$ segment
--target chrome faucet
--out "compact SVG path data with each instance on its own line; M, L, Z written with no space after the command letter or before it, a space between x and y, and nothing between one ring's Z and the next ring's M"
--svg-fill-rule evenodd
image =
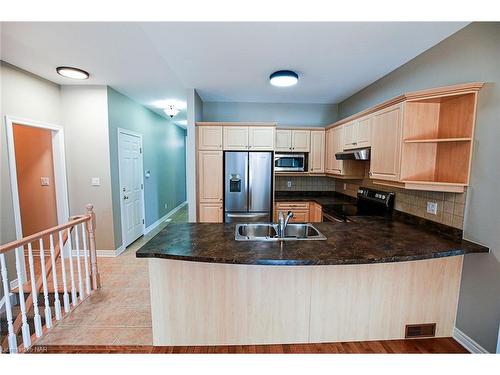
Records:
M278 237L280 238L284 238L285 236L286 227L287 227L289 220L293 217L293 213L292 211L288 211L286 218L284 218L283 212L279 210L278 219Z

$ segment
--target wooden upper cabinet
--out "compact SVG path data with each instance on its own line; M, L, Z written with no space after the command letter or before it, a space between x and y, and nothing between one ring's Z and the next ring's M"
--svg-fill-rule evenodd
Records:
M257 126L253 126L248 128L248 145L249 150L264 151L270 151L274 150L275 131L274 127Z
M222 150L223 138L223 131L222 126L197 126L197 146L199 150Z
M357 122L357 147L361 148L362 147L371 147L371 128L372 116L370 115L361 118Z
M344 125L344 150L353 149L359 148L370 147L371 143L371 120L372 116L366 116L356 120L352 121Z
M398 181L400 174L401 151L402 133L402 104L400 103L381 110L373 114L372 126L371 151L370 172L369 176L374 179L394 181Z
M224 150L248 150L249 140L248 136L249 134L249 128L246 126L223 126L223 140Z
M343 126L344 130L343 141L343 149L350 149L357 148L357 121L353 121L348 123Z
M310 150L308 162L309 162L309 171L315 173L323 173L325 170L325 130L314 130L310 132Z
M310 130L293 130L292 133L292 151L295 152L309 152L310 150Z
M276 137L275 150L285 152L310 152L310 130L296 129L276 129Z
M292 148L292 130L286 129L276 129L276 134L275 149L276 151L291 152Z
M222 204L223 196L223 151L198 151L198 179L199 199L199 203L218 203Z
M331 129L332 134L331 139L332 160L331 161L331 173L341 175L343 174L343 160L336 160L335 154L343 151L344 147L344 126L339 126Z

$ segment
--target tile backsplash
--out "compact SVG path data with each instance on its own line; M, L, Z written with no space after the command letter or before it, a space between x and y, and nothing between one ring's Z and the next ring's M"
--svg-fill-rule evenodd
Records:
M362 180L357 180L343 181L336 178L335 191L351 196L355 197L359 186L363 186L384 191L391 191L395 193L395 209L406 213L460 229L463 229L463 225L465 205L466 193L453 193L433 192L409 190L373 184L371 179L366 178ZM437 203L437 215L426 213L427 202L433 202ZM346 188L344 191L344 183Z
M278 191L335 191L335 180L329 177L307 176L276 176L275 183L275 190ZM288 182L292 185L288 188Z
M372 180L366 174L364 180L348 180L336 179L331 177L307 176L276 176L275 185L275 191L334 191L355 197L359 186L363 186L383 191L391 191L396 194L395 201L395 208L396 210L460 229L463 229L466 193L450 193L409 190L399 188L373 184ZM437 215L426 213L427 202L432 202L437 203ZM289 181L291 186L287 187Z

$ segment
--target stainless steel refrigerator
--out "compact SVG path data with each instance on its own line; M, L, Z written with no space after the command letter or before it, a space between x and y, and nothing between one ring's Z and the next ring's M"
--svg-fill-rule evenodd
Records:
M239 152L227 151L224 155L224 184L225 188L224 201L224 222L271 222L272 178L272 162L273 164L272 152Z

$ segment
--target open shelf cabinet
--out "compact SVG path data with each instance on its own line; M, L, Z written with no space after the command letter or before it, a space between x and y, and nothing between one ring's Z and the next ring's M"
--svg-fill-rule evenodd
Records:
M400 180L407 188L424 189L442 189L450 191L462 191L469 182L470 166L477 96L477 92L463 93L406 101L404 109L402 159Z

